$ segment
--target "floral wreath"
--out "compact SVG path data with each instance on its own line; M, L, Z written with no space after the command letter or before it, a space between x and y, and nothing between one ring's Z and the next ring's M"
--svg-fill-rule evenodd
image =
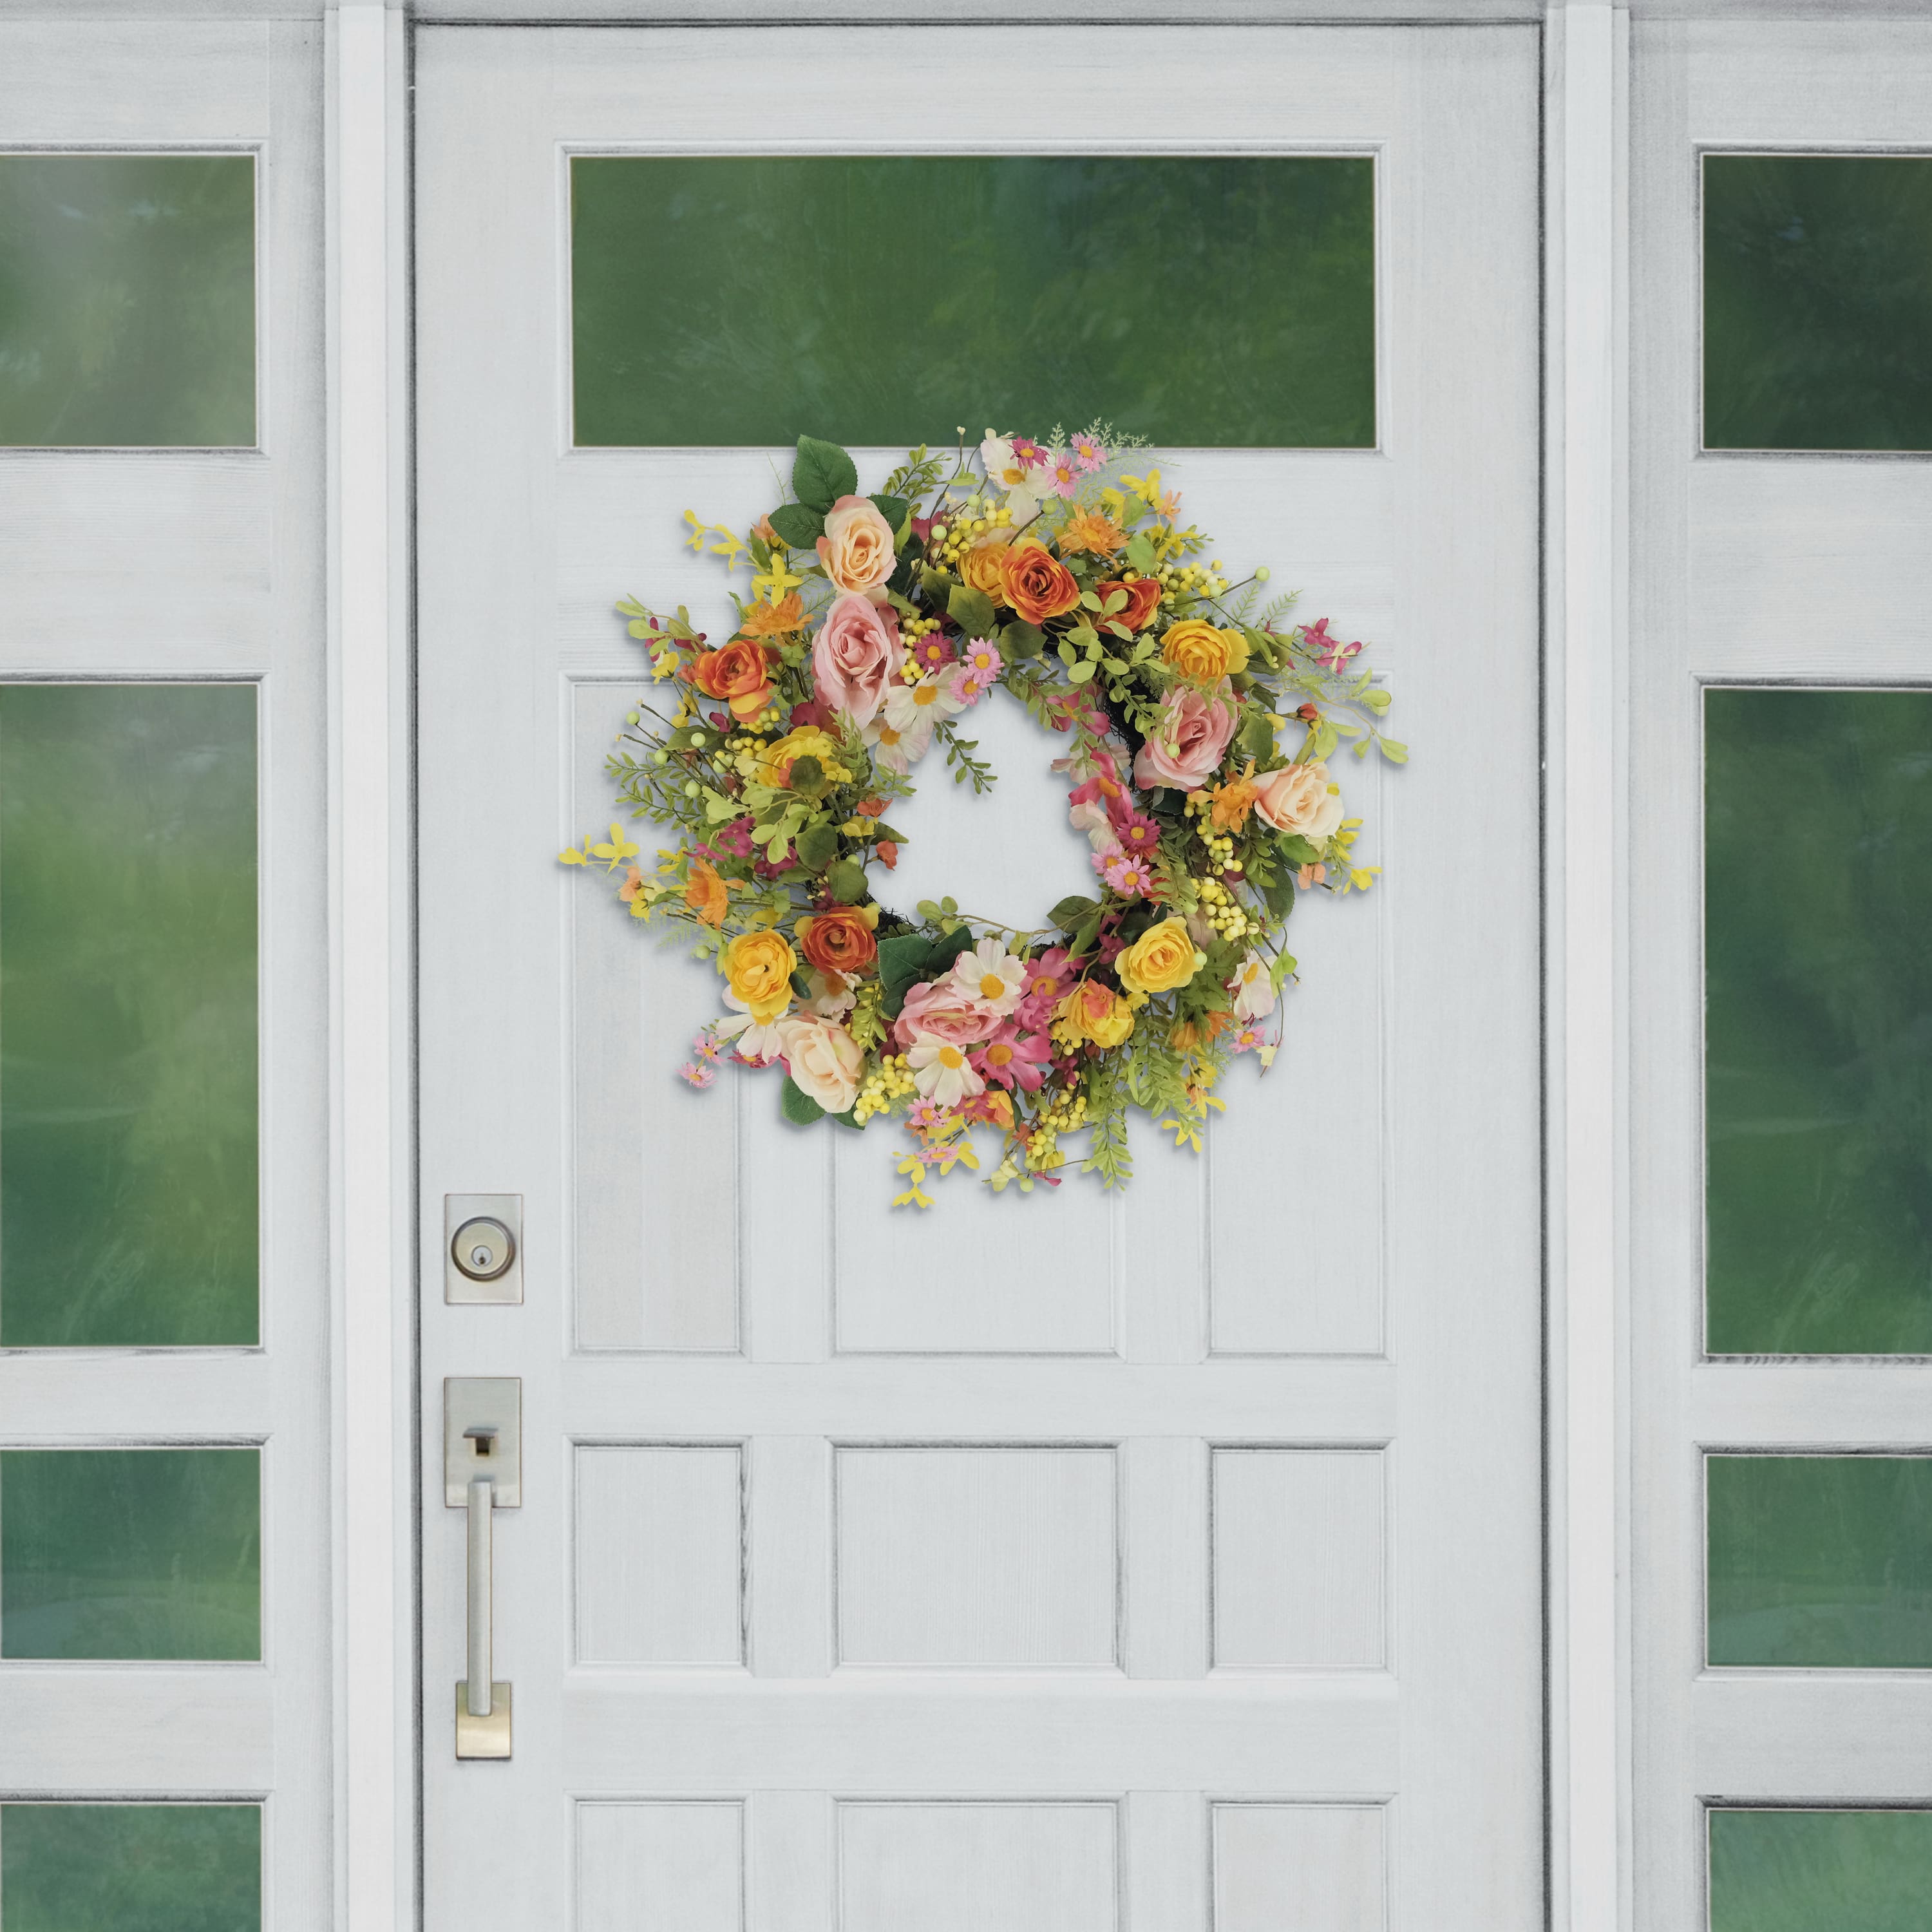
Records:
M1234 1056L1252 1050L1264 1070L1280 1046L1279 997L1296 966L1281 942L1299 893L1366 889L1378 870L1353 860L1357 831L1324 761L1344 739L1400 763L1407 752L1378 729L1390 700L1327 623L1288 624L1293 592L1258 609L1268 569L1232 585L1155 470L1101 425L1063 440L999 436L937 457L921 446L868 497L844 449L802 436L786 501L741 537L688 511L688 546L752 572L729 637L715 646L681 606L668 615L627 599L616 606L673 696L664 710L641 700L607 767L624 805L680 836L646 873L620 824L560 859L626 871L619 896L638 920L668 921L721 970L728 1016L704 1027L680 1075L697 1088L712 1085L720 1060L783 1071L782 1113L795 1124L897 1119L909 1136L896 1205L930 1206L928 1174L980 1166L970 1130L982 1124L1004 1136L989 1185L1059 1184L1064 1136L1088 1132L1082 1168L1112 1188L1130 1176L1126 1112L1138 1106L1197 1153L1216 1087ZM904 840L889 822L892 802L912 796L911 768L938 743L957 782L983 793L995 778L958 722L997 684L1066 744L1071 820L1092 843L1096 895L1062 899L1045 930L1024 932L928 900L909 918L875 900L868 866L893 868ZM1305 728L1292 756L1276 740L1292 723Z

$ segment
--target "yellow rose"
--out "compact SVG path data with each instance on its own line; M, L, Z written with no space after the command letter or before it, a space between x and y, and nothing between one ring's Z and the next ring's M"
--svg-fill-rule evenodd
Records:
M1074 1034L1104 1048L1120 1046L1133 1033L1136 1015L1126 1001L1097 982L1082 981L1064 997L1056 1008L1057 1016Z
M765 929L741 934L730 942L724 955L724 971L731 991L760 1023L766 1023L790 1002L790 978L798 962L790 944L778 932Z
M776 788L788 784L790 766L796 760L807 755L818 759L825 776L836 782L850 775L838 761L838 743L827 733L818 727L805 726L791 730L758 753L758 776L760 782Z
M1010 538L991 536L974 544L961 559L958 567L962 578L968 586L998 602L1003 596L1002 560Z
M1250 656L1248 644L1238 630L1220 628L1198 619L1186 619L1173 624L1164 634L1162 656L1167 664L1186 676L1209 682L1245 668Z
M1114 970L1122 984L1132 992L1150 994L1174 990L1190 982L1196 970L1195 944L1184 920L1171 916L1147 931L1114 962Z

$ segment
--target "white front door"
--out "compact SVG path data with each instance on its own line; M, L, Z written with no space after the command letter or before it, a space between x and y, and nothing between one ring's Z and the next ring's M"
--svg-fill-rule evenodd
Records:
M680 1932L1513 1932L1541 1922L1542 1636L1538 1078L1538 38L1532 28L422 30L416 64L423 1706L427 1923L431 1930L675 1926ZM722 616L723 580L681 548L686 510L740 527L776 498L764 448L578 446L573 441L569 211L573 154L1344 154L1373 158L1376 432L1370 448L1195 449L1168 454L1192 513L1242 563L1300 586L1300 616L1372 640L1414 763L1343 772L1384 878L1365 897L1323 901L1298 915L1287 1044L1268 1079L1230 1082L1228 1110L1198 1158L1144 1136L1124 1194L1078 1179L1056 1192L996 1196L957 1176L929 1216L892 1210L885 1137L787 1126L767 1083L693 1094L674 1082L690 1032L716 1010L710 970L661 950L553 856L609 822L602 768L643 676L613 604L632 594ZM495 1514L494 1678L512 1686L508 1760L457 1760L453 1691L466 1668L464 1516L447 1501L446 1378L520 1379L520 1500ZM520 1197L521 1302L446 1304L445 1197ZM934 881L964 875L996 823L1006 845L987 886L1035 917L1030 834L1010 805L922 799L920 836ZM1002 777L1018 797L1056 798L1016 761L1051 750L1024 731L1001 734ZM908 312L928 298L916 210L908 219ZM876 488L896 453L858 449L862 488ZM936 428L986 422L970 389Z

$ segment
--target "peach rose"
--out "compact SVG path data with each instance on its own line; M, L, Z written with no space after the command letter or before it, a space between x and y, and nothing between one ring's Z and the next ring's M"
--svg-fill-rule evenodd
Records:
M771 696L770 674L772 654L768 647L739 638L717 650L699 653L692 666L692 679L700 692L713 698L727 700L735 717L752 718L766 707Z
M866 1056L845 1028L831 1018L815 1016L794 1016L777 1023L784 1056L792 1080L808 1097L830 1114L844 1114L855 1103Z
M812 663L819 696L862 727L870 723L880 709L889 685L897 676L904 656L896 613L854 592L838 598L829 608L814 644Z
M835 586L842 592L865 596L876 604L885 602L885 586L895 567L894 534L879 509L865 497L848 496L838 498L826 516L824 532L817 541L817 551L821 564Z
M1208 693L1190 685L1169 692L1156 732L1145 740L1134 763L1134 782L1144 789L1162 787L1190 790L1198 789L1219 766L1235 728L1237 707L1226 686Z
M799 920L796 931L805 957L810 964L826 974L850 976L862 972L877 958L877 946L873 929L878 909L872 908L872 918L854 907L841 907Z
M908 992L902 1010L893 1026L893 1038L901 1047L908 1047L922 1036L960 1047L975 1044L989 1038L1001 1024L1001 1018L983 1004L965 995L950 975L940 981L917 983Z
M1318 845L1328 839L1341 824L1344 808L1338 791L1333 787L1324 763L1295 764L1263 774L1252 781L1256 790L1255 811L1265 822L1279 831L1300 835Z
M1130 583L1121 580L1103 580L1096 587L1104 605L1112 592L1126 592L1127 601L1122 608L1109 614L1112 621L1119 622L1130 632L1137 632L1145 628L1161 600L1162 587L1157 579L1142 576Z
M1080 589L1072 574L1038 542L1029 540L1008 547L1001 560L1001 586L1006 601L1023 620L1036 625L1072 609L1079 603Z

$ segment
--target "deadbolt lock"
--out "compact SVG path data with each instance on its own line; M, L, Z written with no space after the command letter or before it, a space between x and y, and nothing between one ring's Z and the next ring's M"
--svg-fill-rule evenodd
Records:
M446 1196L445 1199L445 1300L451 1304L519 1305L524 1299L521 1252L522 1198L512 1195Z

